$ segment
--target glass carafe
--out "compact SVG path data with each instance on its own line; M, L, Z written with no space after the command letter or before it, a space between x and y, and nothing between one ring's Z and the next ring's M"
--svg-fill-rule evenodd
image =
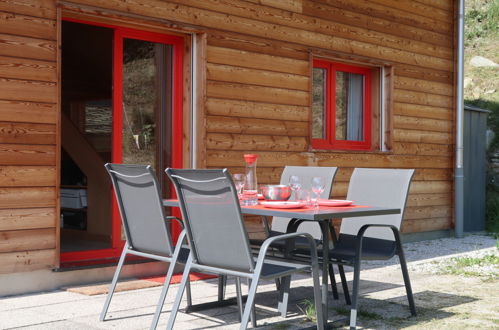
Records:
M246 179L244 184L242 200L242 205L248 206L253 205L258 205L257 182L256 168L257 160L257 155L253 154L245 154L244 159L246 163L246 169L245 173L246 175Z

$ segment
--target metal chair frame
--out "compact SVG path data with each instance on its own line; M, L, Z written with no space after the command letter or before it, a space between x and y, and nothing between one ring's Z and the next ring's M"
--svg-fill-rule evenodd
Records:
M183 229L179 236L177 244L173 248L169 227L172 221L177 221L183 228L183 224L181 220L173 216L165 216L158 184L154 173L151 166L141 165L134 165L112 164L107 163L105 167L111 177L120 213L125 234L126 240L103 307L100 316L100 321L104 321L110 304L122 269L127 255L129 254L152 259L169 263L168 269L160 296L150 328L155 329L159 320L160 315L169 287L176 263L185 263L189 250L182 247L181 243L185 238L186 233ZM119 183L120 180L125 181L135 189L140 190L140 185L133 181L138 180L152 184L157 193L157 214L161 215L159 221L164 221L164 229L166 234L164 238L164 247L165 249L163 254L153 253L146 251L142 248L134 246L133 241L134 234L129 225L123 195ZM191 303L190 292L190 285L187 285L188 297L189 304ZM131 174L127 172L137 173L141 174Z
M165 171L175 185L191 251L183 272L182 280L175 299L167 326L167 330L173 327L189 274L193 270L218 274L235 276L238 285L241 278L246 278L251 282L245 307L242 309L242 300L239 292L238 297L239 308L243 311L241 320L240 329L246 329L250 317L253 316L253 322L256 327L256 320L254 316L254 302L259 279L285 278L294 273L311 270L314 284L314 294L317 316L317 328L324 329L324 321L322 308L316 245L312 236L306 233L293 233L269 238L263 244L255 261L252 255L240 208L236 191L230 175L227 169L219 170L180 170L169 169ZM223 199L231 212L226 219L219 220L231 225L223 228L227 231L226 235L241 235L227 241L221 249L230 249L231 253L239 254L233 261L229 260L218 260L217 254L221 253L213 242L201 242L198 225L207 219L198 219L197 216L191 217L191 214L197 215L192 209L199 206L189 205L183 192L195 193L207 198L203 207L204 214L208 214L221 206L209 202L209 194L205 188L209 188L212 195L224 191L219 200ZM281 240L287 240L299 237L304 238L309 242L311 254L310 266L299 263L283 262L285 261L273 262L267 259L267 251L272 243ZM279 312L285 313L287 302L287 292L284 287L279 292ZM205 253L206 246L211 246L211 253L214 257ZM209 187L213 182L217 182L216 187ZM210 237L206 230L201 234ZM218 220L220 216L219 211L215 213ZM198 254L203 251L203 255ZM213 228L217 230L222 228Z

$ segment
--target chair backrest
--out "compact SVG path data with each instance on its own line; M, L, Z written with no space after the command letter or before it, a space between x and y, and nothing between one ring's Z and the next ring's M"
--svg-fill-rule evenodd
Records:
M252 272L254 268L254 263L250 249L248 236L241 213L239 202L232 178L227 169L169 169L165 171L174 184L179 201L183 219L194 261L199 264L245 272Z
M290 176L294 175L299 176L302 185L301 189L305 189L310 191L312 178L318 176L324 177L325 182L325 188L320 198L329 198L331 194L333 183L333 181L337 171L337 167L325 167L303 166L286 166L281 176L280 184L288 184ZM317 223L309 222L303 222L299 227L298 231L309 233L316 239L320 239L322 235L321 229ZM272 221L271 229L280 232L285 232L290 219L288 218L274 217Z
M165 256L172 256L173 250L169 226L165 221L165 216L158 184L155 175L151 166L141 165L109 164L104 165L110 175L116 196L124 230L128 244L136 251Z
M376 206L402 209L400 214L377 216L373 216L350 218L344 218L341 223L340 234L357 235L359 229L366 224L388 224L393 225L400 229L411 181L414 173L414 169L384 169L362 168L355 168L351 177L348 190L347 199L355 201L355 204ZM371 228L366 231L365 236L380 239L391 240L395 239L391 230L387 228Z

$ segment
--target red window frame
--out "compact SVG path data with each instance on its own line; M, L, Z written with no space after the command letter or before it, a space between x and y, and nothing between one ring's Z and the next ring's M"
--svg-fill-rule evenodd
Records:
M311 138L311 144L314 149L328 149L351 150L367 150L371 149L371 121L372 123L371 108L372 70L367 67L357 66L340 63L324 60L314 59L313 64L313 68L319 68L324 69L326 73L325 84L325 119L324 124L325 138L320 139L316 138ZM360 141L346 140L337 140L336 137L336 72L339 71L364 75L363 96L363 124L364 140Z

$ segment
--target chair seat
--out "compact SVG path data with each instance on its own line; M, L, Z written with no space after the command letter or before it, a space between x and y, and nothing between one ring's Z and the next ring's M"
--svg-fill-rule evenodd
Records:
M311 265L286 262L275 260L268 260L264 262L261 275L261 278L265 279L274 278L280 277L303 271L307 271L311 270Z
M362 244L362 260L386 260L392 258L396 253L396 245L395 241L386 240L367 237L364 237ZM340 234L337 244L333 249L329 251L329 257L333 259L346 261L351 263L355 260L356 240L356 236L344 234Z
M309 245L308 240L303 237L294 238L294 245L296 249L308 249ZM271 243L271 248L278 249L276 250L282 251L285 249L286 241L284 240L279 240ZM260 247L266 239L250 239L250 244L255 247ZM287 233L270 230L268 238L282 235ZM319 250L321 249L321 240L314 240Z
M386 260L392 258L396 253L396 243L394 241L364 237L362 247L362 260ZM356 242L356 235L340 234L335 247L329 250L329 258L339 261L343 261L347 263L353 263L355 258ZM308 249L305 249L297 247L292 253L293 255L302 256L309 255ZM318 248L318 252L320 259L322 256L322 249Z

